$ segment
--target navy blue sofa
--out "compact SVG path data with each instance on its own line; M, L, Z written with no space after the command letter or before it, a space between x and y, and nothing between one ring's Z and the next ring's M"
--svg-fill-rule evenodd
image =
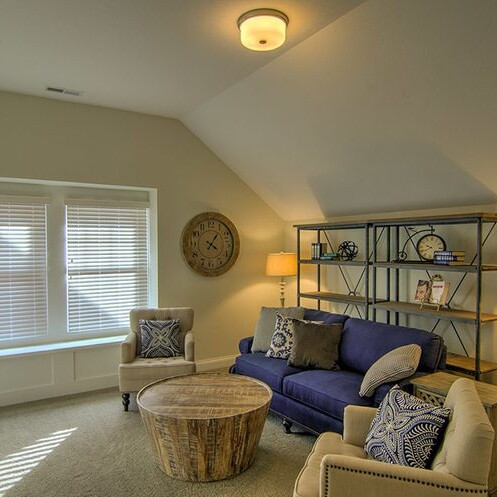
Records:
M344 408L350 404L365 406L377 406L394 383L384 384L377 388L374 396L370 398L359 397L360 385L365 374L371 365L386 353L400 346L414 343L421 346L422 353L416 376L433 372L445 368L446 349L442 338L434 333L418 329L379 323L313 309L306 309L304 319L332 323L343 323L343 330L340 344L339 359L340 370L334 371L314 369L304 370L288 365L286 360L266 357L264 352L251 352L253 337L244 338L240 341L239 348L241 355L237 357L231 372L249 376L260 380L270 386L273 391L271 410L282 417L285 426L288 432L292 424L296 423L308 431L318 434L326 431L343 432L343 418ZM409 384L409 377L403 383Z

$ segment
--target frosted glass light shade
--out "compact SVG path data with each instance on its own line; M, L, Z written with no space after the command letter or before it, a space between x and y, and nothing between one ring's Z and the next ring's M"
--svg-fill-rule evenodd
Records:
M266 275L271 276L291 276L296 275L297 269L297 262L295 253L286 253L282 252L280 253L274 253L268 254L267 258L266 267Z
M288 17L283 13L279 11L271 9L257 9L244 13L238 20L238 26L240 30L241 42L246 48L257 51L268 51L273 50L281 46L285 42L286 36L286 29L288 22Z

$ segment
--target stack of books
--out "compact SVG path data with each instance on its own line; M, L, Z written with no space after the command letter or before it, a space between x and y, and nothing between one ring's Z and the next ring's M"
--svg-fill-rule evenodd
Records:
M465 251L460 251L446 250L444 251L435 251L433 263L441 265L464 265Z
M314 242L316 243L311 243L311 259L316 260L316 259L320 259L322 255L326 250L326 243L322 243Z
M334 260L337 258L337 254L333 252L325 252L320 256L320 260Z

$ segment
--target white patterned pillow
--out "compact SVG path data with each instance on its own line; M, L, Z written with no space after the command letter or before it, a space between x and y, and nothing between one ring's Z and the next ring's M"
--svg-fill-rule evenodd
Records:
M268 357L284 359L288 359L293 345L293 335L292 318L290 317L283 316L277 312L276 316L275 329L272 337L270 346L265 355Z
M140 331L141 335L141 357L148 358L169 357L173 357L181 355L179 345L180 327L178 319L164 321L156 320L139 320Z
M399 386L395 385L383 399L371 424L369 432L366 438L364 449L369 456L376 460L388 463L424 469L430 466L441 442L450 417L450 409L439 407L426 403L402 390Z
M359 395L362 397L369 397L373 396L377 387L386 382L393 382L405 378L414 374L419 364L422 352L421 347L415 343L410 345L402 346L392 350L372 364L366 373L361 384Z

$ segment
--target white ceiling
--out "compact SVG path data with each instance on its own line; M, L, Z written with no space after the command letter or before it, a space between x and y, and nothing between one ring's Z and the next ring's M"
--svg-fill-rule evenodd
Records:
M493 0L278 0L260 2L247 0L0 0L0 90L50 97L43 89L47 84L85 91L81 97L57 96L53 98L179 118L286 220L301 220L352 214L497 203L497 2ZM289 14L288 44L273 53L250 52L239 45L236 20L243 11L259 7L275 7Z
M261 3L253 0L0 0L0 89L52 98L62 98L78 102L171 117L180 117L271 61L364 0L265 0ZM281 49L268 53L254 53L241 46L236 21L242 13L261 6L281 9L289 16L288 43ZM81 97L55 96L44 91L47 85L85 91Z

